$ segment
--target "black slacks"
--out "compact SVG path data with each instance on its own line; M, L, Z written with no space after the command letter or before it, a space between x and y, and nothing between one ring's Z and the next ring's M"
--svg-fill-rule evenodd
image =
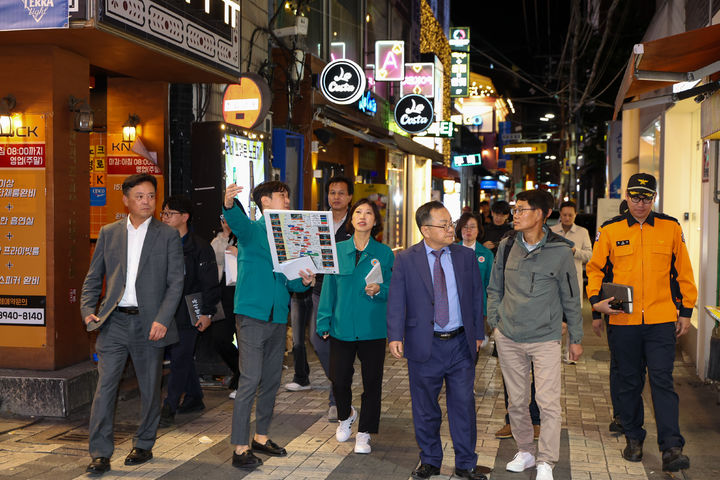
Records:
M351 415L352 392L351 388L354 371L353 365L357 354L361 364L361 370L363 386L363 392L361 396L361 409L359 417L359 432L372 433L378 433L381 406L382 384L386 339L362 340L349 342L330 337L330 377L338 411L338 420L346 420Z

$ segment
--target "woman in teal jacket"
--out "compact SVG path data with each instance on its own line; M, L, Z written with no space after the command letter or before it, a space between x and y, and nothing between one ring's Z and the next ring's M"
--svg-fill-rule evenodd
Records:
M477 215L472 213L463 213L457 222L456 229L456 236L460 241L458 242L469 248L474 249L483 282L486 290L489 283L491 270L494 259L492 251L478 242L478 238L482 238L481 223ZM486 309L486 296L484 303Z
M356 356L360 359L363 385L362 401L358 432L355 447L355 453L370 453L370 434L378 432L381 403L382 381L387 336L386 317L387 297L394 257L391 249L372 238L382 229L382 220L377 206L365 197L354 204L349 213L348 233L352 234L352 238L337 244L339 274L326 276L323 284L317 316L317 332L324 338L330 337L330 377L337 406L339 423L336 433L337 441L344 442L350 438L352 425L357 418L357 411L351 406L352 396L351 386L354 372L353 364ZM372 272L371 278L366 277Z

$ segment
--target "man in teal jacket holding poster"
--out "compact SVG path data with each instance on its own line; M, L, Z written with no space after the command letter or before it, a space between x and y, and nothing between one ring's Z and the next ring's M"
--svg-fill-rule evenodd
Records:
M254 451L274 456L286 456L286 451L268 438L276 394L280 385L290 291L306 291L314 282L314 274L301 272L301 278L290 281L283 274L274 272L264 217L254 222L249 219L235 201L235 197L242 191L242 187L232 184L226 188L223 213L225 220L237 238L238 256L238 273L234 303L239 352L240 375L233 413L231 443L235 445L232 463L237 468L253 469L262 464L262 460L254 455ZM253 201L262 209L289 209L289 187L280 181L267 181L256 186L252 193ZM250 415L256 396L256 431L250 445Z

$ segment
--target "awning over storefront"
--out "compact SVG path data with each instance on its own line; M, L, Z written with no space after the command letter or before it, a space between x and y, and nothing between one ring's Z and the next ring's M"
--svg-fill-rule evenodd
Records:
M444 162L444 158L442 154L436 151L426 147L402 135L392 132L391 135L393 140L399 149L408 153L427 158L431 160L435 163L441 164Z
M112 73L150 81L163 81L177 83L230 83L237 82L238 78L198 61L150 43L132 39L108 30L104 31L99 28L86 27L54 30L50 33L46 30L27 30L0 32L0 42L6 48L12 48L12 45L50 45L70 51L87 58L92 65Z
M614 120L627 99L680 82L696 81L720 71L720 24L719 24L635 45L624 75L615 103ZM668 94L668 98L655 103L670 103L675 100Z

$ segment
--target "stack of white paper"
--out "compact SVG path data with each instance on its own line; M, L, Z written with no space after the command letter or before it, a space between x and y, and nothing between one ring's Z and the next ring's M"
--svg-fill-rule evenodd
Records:
M365 278L366 285L369 285L373 283L377 283L378 285L383 283L383 277L382 273L381 266L378 262L372 268Z

